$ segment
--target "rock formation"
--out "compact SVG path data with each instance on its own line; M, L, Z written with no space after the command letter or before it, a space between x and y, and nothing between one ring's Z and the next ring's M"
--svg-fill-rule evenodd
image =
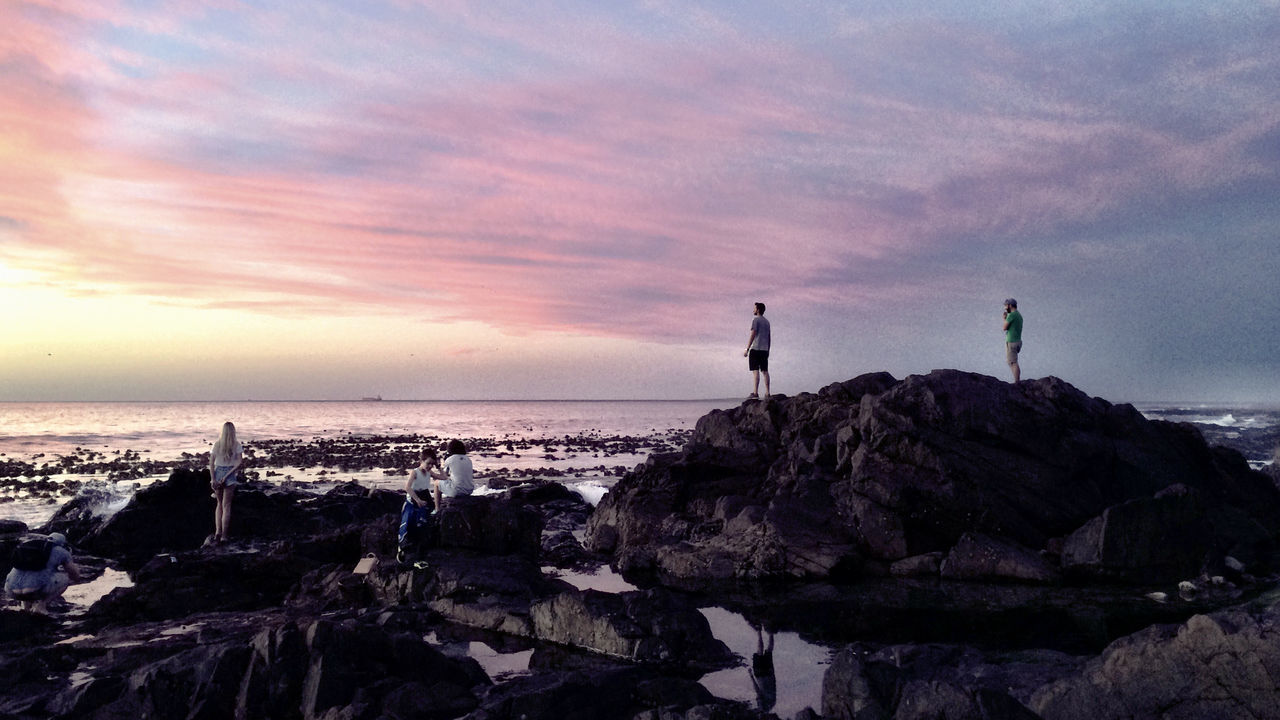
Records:
M587 525L587 547L611 554L625 570L650 571L669 582L704 585L707 580L754 580L776 578L840 579L897 572L937 572L943 577L1054 583L1062 580L1140 582L1176 581L1220 568L1229 556L1256 572L1272 569L1280 530L1280 492L1269 478L1250 469L1238 452L1207 446L1193 426L1146 420L1133 407L1091 398L1055 377L1014 384L960 371L937 371L899 381L881 372L823 388L819 393L752 402L703 417L682 452L656 456L622 480L602 501Z
M835 651L823 681L821 706L800 711L795 720L961 718L985 720L1280 717L1280 598L1274 592L1280 499L1274 476L1252 471L1237 452L1207 445L1191 425L1147 421L1131 407L1091 398L1054 377L1014 385L965 372L937 371L900 380L874 373L809 393L709 413L680 452L658 454L624 477L594 511L560 484L536 484L452 502L407 563L393 560L401 495L348 483L320 496L250 481L237 494L230 546L201 547L213 524L206 471L179 469L111 517L98 516L90 494L69 502L41 532L65 532L91 577L108 567L127 570L131 581L88 608L55 619L0 609L0 718L279 718L291 720L515 719L683 720L772 718L745 703L714 698L696 679L737 662L697 608L719 605L762 625L819 639ZM527 673L491 679L475 660L446 651L445 638L482 638L530 651ZM604 552L643 589L613 594L575 588L544 570L601 563ZM0 520L0 561L28 528Z

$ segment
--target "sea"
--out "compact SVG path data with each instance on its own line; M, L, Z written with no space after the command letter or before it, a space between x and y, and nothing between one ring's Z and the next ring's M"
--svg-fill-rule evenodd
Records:
M47 521L64 501L87 487L122 505L138 488L164 478L176 467L200 467L224 421L234 422L246 449L330 443L363 439L375 447L408 447L459 438L480 449L471 452L479 477L546 477L558 479L595 504L621 475L644 461L651 453L678 449L691 433L698 419L712 410L737 406L739 399L675 401L480 401L226 402L0 402L0 519L17 519L35 527ZM1280 406L1201 403L1133 403L1147 418L1194 424L1210 442L1237 448L1256 469L1273 461L1280 446ZM257 478L324 489L352 479L370 487L400 488L411 462L402 468L371 467L273 466Z
M407 467L368 466L357 463L298 462L294 467L265 459L323 454L354 446L374 455L460 438L470 445L478 479L547 477L562 482L595 504L620 477L653 453L676 450L688 439L698 419L712 410L735 407L740 399L676 401L578 401L146 402L0 403L0 519L17 519L37 528L77 492L93 491L102 499L104 514L123 506L137 489L166 477L175 467L200 467L225 420L234 422L247 451L259 451L248 464L264 464L259 481L296 484L319 491L353 479L368 487L401 488ZM720 607L700 607L715 635L742 659L741 665L705 675L699 681L718 697L739 700L789 718L807 707L820 708L822 678L836 648L820 639L782 631L773 638L777 696L763 697L747 670L761 640L760 631L739 614ZM1237 448L1256 469L1273 462L1280 444L1280 408L1206 403L1134 403L1147 418L1194 424L1210 442ZM530 652L470 638L455 639L433 638L445 651L475 658L495 681L529 673ZM578 587L619 593L633 587L606 566L595 571L573 572L544 568ZM102 579L69 589L67 599L85 608L113 587L130 584L126 575L109 569Z
M324 447L362 439L372 449L431 445L457 438L478 449L471 452L481 486L486 476L553 477L570 485L594 504L621 473L644 461L651 452L679 449L700 417L714 409L733 407L740 399L673 401L470 401L232 402L0 402L0 519L17 519L35 527L43 523L74 493L89 487L123 504L138 488L165 478L176 467L201 467L224 422L233 421L247 454L273 447ZM404 468L272 467L258 479L305 484L320 490L352 479L370 487L403 488L404 474L417 462L406 462Z

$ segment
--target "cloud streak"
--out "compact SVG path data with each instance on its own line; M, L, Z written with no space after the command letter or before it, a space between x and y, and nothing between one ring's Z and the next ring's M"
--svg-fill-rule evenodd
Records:
M705 3L696 9L657 3L607 9L590 3L562 12L461 3L277 4L265 9L232 2L165 4L162 9L126 2L68 13L55 3L17 2L0 9L0 75L8 91L0 99L0 260L36 268L69 287L104 287L202 307L284 312L408 314L430 322L479 322L506 332L566 332L664 342L718 342L745 302L763 296L807 315L881 314L892 324L904 307L988 291L990 266L1088 278L1098 259L1063 246L1154 255L1183 248L1149 235L1190 204L1222 209L1228 235L1275 216L1265 208L1232 214L1242 198L1279 189L1280 52L1273 47L1280 13L1264 4L1235 2L1212 8L1134 4L1047 13L1032 3L864 12ZM1234 273L1256 259L1226 250L1208 273Z

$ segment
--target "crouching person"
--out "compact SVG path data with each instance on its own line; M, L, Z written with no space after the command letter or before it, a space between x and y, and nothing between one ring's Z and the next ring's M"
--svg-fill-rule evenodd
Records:
M78 582L81 578L80 571L66 546L67 540L62 533L53 533L48 538L38 537L25 540L14 550L12 558L13 569L9 573L5 582L5 591L13 598L21 602L23 610L48 614L50 602L59 600L71 582Z

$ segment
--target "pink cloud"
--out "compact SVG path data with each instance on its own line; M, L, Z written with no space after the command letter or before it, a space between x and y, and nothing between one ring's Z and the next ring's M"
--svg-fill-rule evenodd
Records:
M690 19L706 44L645 40L591 17L536 28L465 5L431 6L429 21L407 27L321 6L322 24L293 26L293 16L232 5L245 24L240 33L186 34L187 20L217 15L213 3L190 3L171 16L117 12L31 21L13 9L5 53L26 63L0 105L6 127L18 127L27 164L3 163L0 212L27 227L24 237L65 253L85 279L186 302L278 312L379 310L523 329L561 329L644 338L699 339L719 334L743 297L765 290L813 304L865 305L871 295L848 271L862 261L920 257L956 243L1007 241L1102 217L1154 192L1195 192L1267 170L1251 166L1241 148L1268 129L1256 120L1191 140L1121 115L1102 116L1082 101L1030 93L992 67L1027 60L990 36L964 36L934 23L871 39L865 49L764 42L711 15ZM989 105L943 101L893 85L883 52L935 80L953 70L930 65L919 34L936 40L945 57L985 59L953 81ZM163 38L191 50L195 61L113 44L93 33L109 25ZM905 276L883 280L886 292L932 281ZM653 317L677 314L681 323L655 329Z

